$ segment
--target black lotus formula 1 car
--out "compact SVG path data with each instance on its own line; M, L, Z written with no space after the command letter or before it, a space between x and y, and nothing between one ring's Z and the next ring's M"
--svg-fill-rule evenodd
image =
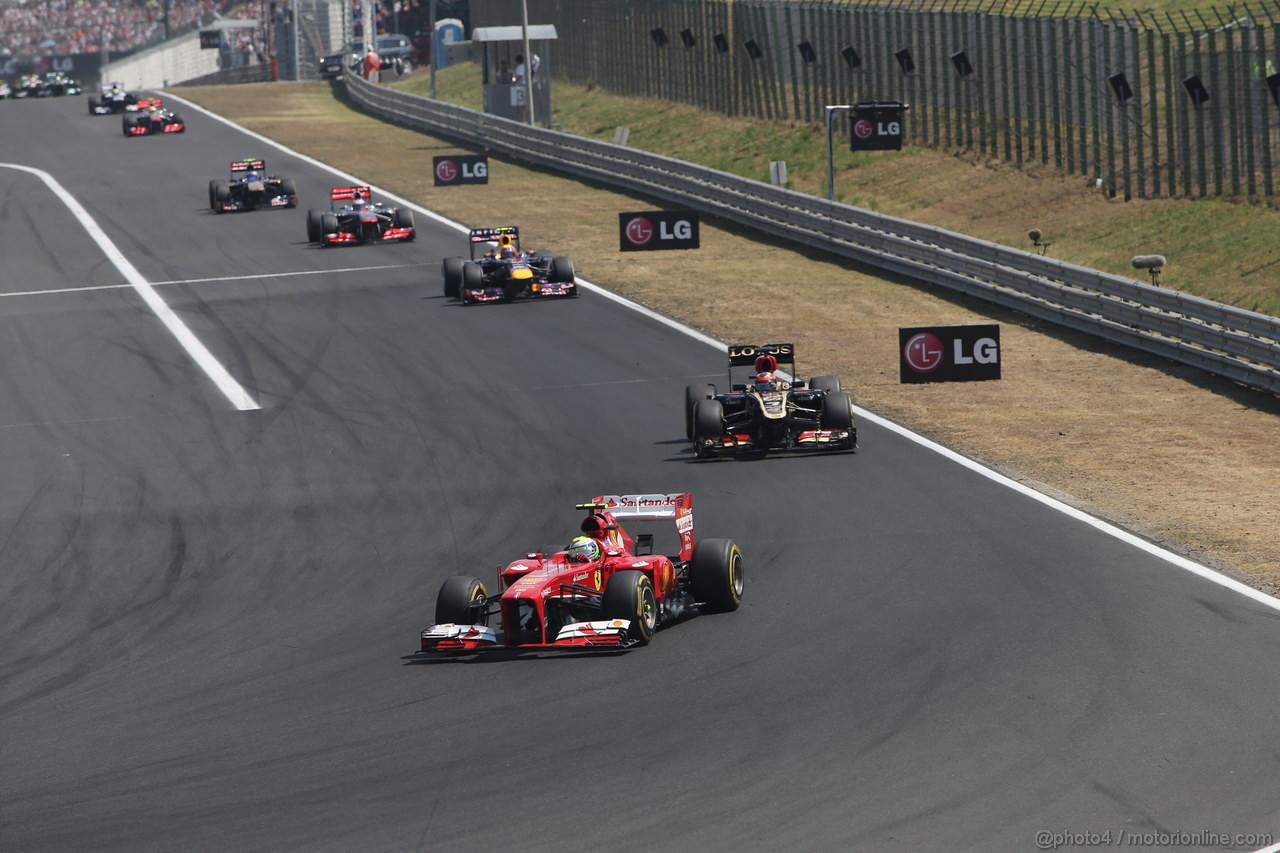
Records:
M509 301L519 298L535 298L579 295L573 263L568 256L553 256L537 251L526 251L521 248L519 230L515 225L470 230L470 260L459 257L444 258L442 265L443 289L445 297L460 299L465 303Z
M230 181L210 180L209 185L209 204L214 213L234 212L264 208L296 208L298 201L296 185L292 179L266 174L265 160L249 158L230 163Z
M124 113L122 120L123 132L126 137L181 133L185 133L185 123L180 115L164 107L162 99L142 99L137 102L137 110Z
M331 192L331 211L309 210L307 216L307 234L309 242L318 244L323 248L337 245L413 241L416 235L412 211L372 201L371 189L367 186L333 188Z
M838 377L817 376L807 381L795 377L794 345L790 343L740 344L729 346L729 392L717 393L715 385L701 384L686 386L685 405L686 433L699 459L750 451L760 453L772 450L812 449L827 450L854 450L857 446L857 432L850 395L842 391ZM750 381L734 383L734 368L751 368ZM779 364L789 366L790 382L777 374Z

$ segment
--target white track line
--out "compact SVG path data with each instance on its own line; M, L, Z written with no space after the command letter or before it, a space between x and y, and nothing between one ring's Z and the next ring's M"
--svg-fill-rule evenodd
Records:
M98 246L165 326L230 402L240 411L259 410L260 406L214 357L107 236L80 203L51 175L39 169L11 163L0 163L0 167L6 167L33 174L40 178L67 207Z
M1081 510L1033 489L887 419L855 406L857 416L904 437L999 484L1011 489L1185 571L1242 595L1273 610L1280 611L1280 600L1217 571L1159 546ZM727 344L586 280L579 279L579 283L589 290L723 352L727 352ZM362 179L292 150L277 142L247 129L192 102L166 92L166 96L294 157L338 175L348 181L365 185ZM371 187L375 191L462 233L470 232L468 227L377 187ZM1280 845L1267 849L1266 853L1280 853Z
M169 280L150 282L151 287L228 282L237 282L268 279L374 271L416 267L429 265L424 263L408 263L334 269L300 271L224 276L190 279ZM9 298L67 294L127 288L133 286L131 283L115 284L0 293L0 299Z

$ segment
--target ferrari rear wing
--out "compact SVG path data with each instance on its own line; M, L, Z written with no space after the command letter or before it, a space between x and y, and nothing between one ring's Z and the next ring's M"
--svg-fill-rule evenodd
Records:
M619 521L674 521L680 540L679 560L691 559L694 543L692 505L692 493L687 493L660 494L606 495L598 496L593 500L594 508L603 509ZM585 509L592 506L585 504L578 507Z

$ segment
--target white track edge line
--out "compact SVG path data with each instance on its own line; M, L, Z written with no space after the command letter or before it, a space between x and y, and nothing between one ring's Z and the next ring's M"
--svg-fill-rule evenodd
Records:
M1013 490L1183 570L1242 595L1280 613L1280 600L1216 570L1159 546L1115 525L1032 488L881 416L855 406L857 416L910 440L997 483ZM710 346L727 352L726 343L580 277L578 282L589 290ZM285 146L166 90L166 95L283 152L363 186L361 179ZM370 184L372 189L462 233L470 232L468 227ZM1280 853L1279 845L1257 853Z
M0 162L0 166L36 175L65 205L107 257L196 363L214 383L231 404L241 411L257 410L262 408L231 375L194 334L109 238L88 212L51 174L35 168L17 164Z

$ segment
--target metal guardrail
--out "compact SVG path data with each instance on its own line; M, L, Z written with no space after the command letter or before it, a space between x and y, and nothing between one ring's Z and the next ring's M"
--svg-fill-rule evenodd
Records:
M504 156L660 198L794 242L966 294L1062 326L1195 367L1269 393L1280 394L1280 319L1230 306L925 225L880 214L643 151L530 126L372 84L347 74L343 79L353 100L374 114L420 130L496 151Z

